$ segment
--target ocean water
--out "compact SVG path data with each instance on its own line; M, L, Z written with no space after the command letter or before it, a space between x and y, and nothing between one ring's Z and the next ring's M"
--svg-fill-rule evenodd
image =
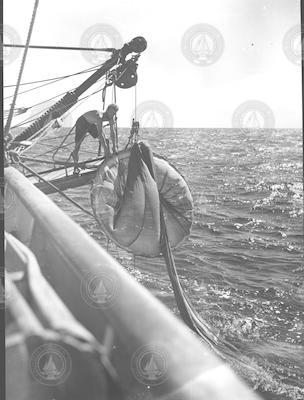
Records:
M295 400L304 399L304 277L303 254L303 188L302 133L298 130L268 130L248 131L224 129L143 129L140 136L156 152L164 156L177 167L188 183L194 199L194 215L191 235L174 252L178 272L185 290L201 317L208 322L219 336L231 342L241 350L242 359L230 359L231 367L267 400ZM178 313L163 260L138 257L134 260L132 256L106 240L96 222L56 194L51 197L77 222L116 257L135 279L145 286L174 313ZM89 186L67 191L71 196L83 206L90 209ZM96 152L97 143L89 139L82 145L87 151ZM127 133L124 129L120 133L122 143L126 143Z

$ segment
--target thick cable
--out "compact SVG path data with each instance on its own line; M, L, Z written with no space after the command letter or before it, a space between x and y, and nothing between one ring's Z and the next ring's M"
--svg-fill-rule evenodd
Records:
M21 81L27 55L30 43L30 41L33 29L39 2L39 0L35 0L35 2L31 20L25 48L21 65L17 82L13 99L11 106L9 115L6 123L4 133L6 137L9 133L13 116L15 106L19 88Z

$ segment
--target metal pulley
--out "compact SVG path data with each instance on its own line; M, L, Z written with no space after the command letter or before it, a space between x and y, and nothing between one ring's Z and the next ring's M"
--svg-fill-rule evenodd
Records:
M116 70L116 74L115 85L120 88L124 89L132 87L136 85L138 79L137 72L137 63L133 60L131 59L121 66Z

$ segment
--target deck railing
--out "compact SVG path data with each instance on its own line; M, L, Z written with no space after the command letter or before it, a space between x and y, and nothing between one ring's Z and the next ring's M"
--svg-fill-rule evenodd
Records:
M134 399L215 400L251 400L258 399L257 395L240 380L228 366L215 356L207 346L202 342L160 302L130 276L119 263L112 258L108 253L50 199L34 186L12 166L5 169L5 176L10 194L10 204L6 204L6 229L17 237L33 251L39 263L42 273L68 308L80 323L92 333L100 343L111 347L110 359L129 398ZM147 376L147 366L141 364L146 360L151 360L153 353L158 360L158 371ZM107 295L98 299L94 298L94 293L98 279L107 289Z

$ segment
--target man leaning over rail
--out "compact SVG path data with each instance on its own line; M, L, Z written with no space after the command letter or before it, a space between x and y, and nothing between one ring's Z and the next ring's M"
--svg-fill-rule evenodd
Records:
M103 146L105 158L110 157L111 153L109 147L109 140L105 136L103 132L103 122L109 122L110 132L110 136L112 143L112 150L113 154L116 154L118 150L118 141L115 123L115 117L119 107L115 104L110 104L104 113L96 110L92 110L85 113L78 118L75 125L75 146L70 156L74 161L74 173L79 173L78 164L80 147L85 137L88 133L94 138L99 140L99 145L98 156L101 156L101 146Z

